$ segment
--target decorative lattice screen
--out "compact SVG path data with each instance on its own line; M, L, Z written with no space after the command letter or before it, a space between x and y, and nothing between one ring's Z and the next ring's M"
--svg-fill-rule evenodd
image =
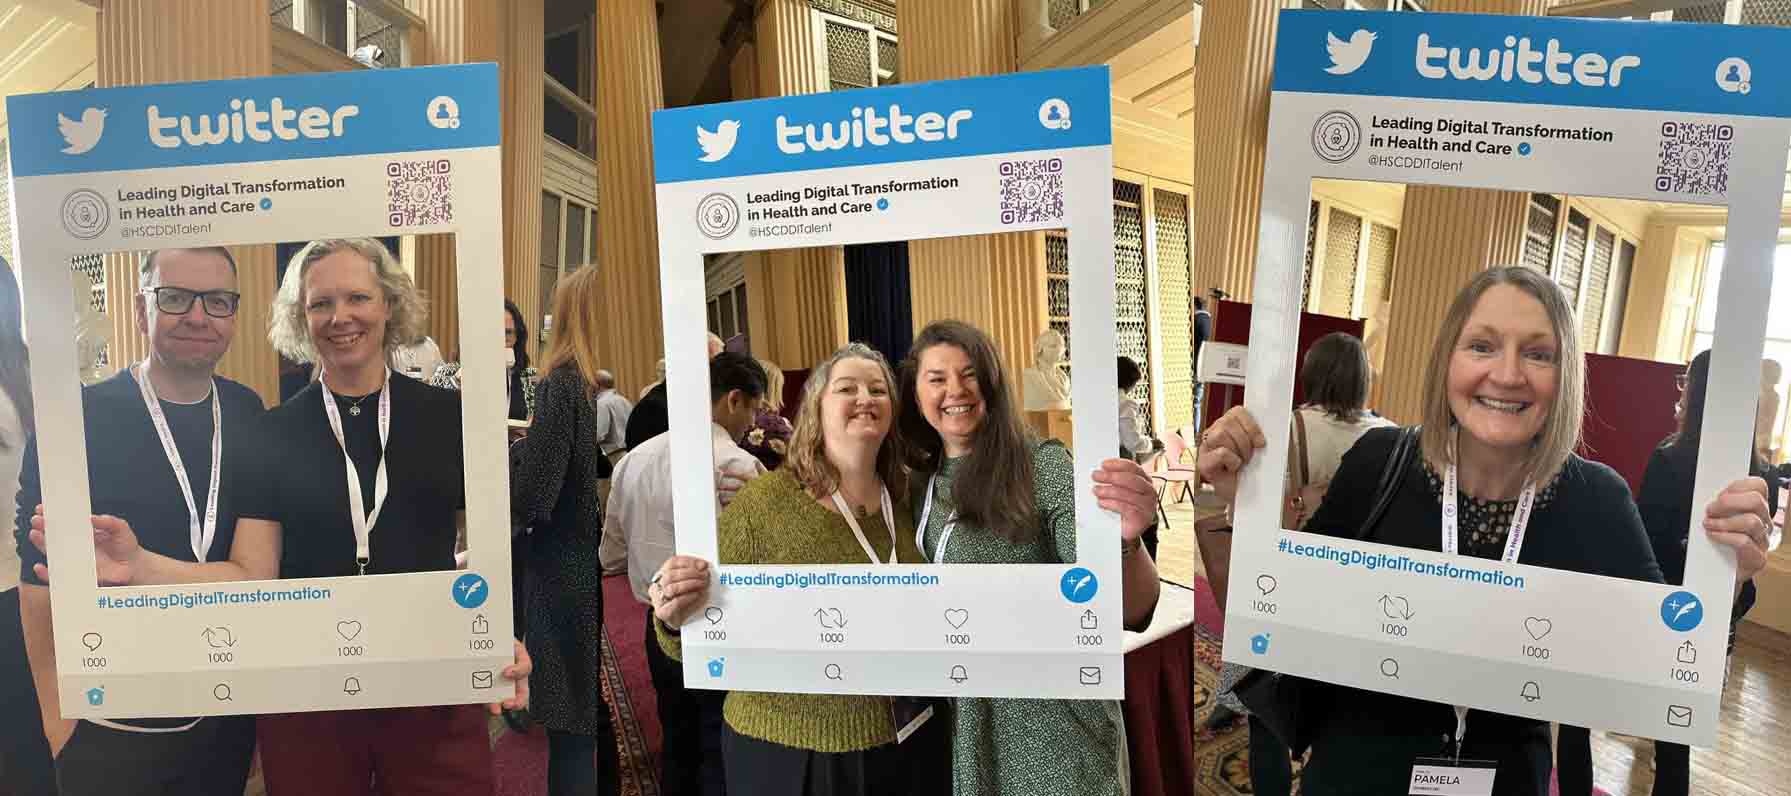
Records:
M1791 26L1791 0L1744 0L1741 9L1741 25Z
M1601 334L1605 307L1607 300L1616 241L1614 234L1607 229L1598 228L1595 233L1585 299L1581 312L1580 331L1582 350L1589 352L1600 352Z
M1189 247L1189 212L1187 195L1157 188L1153 193L1153 213L1155 225L1155 268L1161 300L1157 314L1157 331L1162 357L1154 365L1161 374L1163 414L1156 432L1162 435L1193 423L1191 305L1186 299L1191 296L1191 261Z
M1356 272L1363 221L1361 217L1332 207L1329 217L1326 234L1326 253L1318 312L1337 317L1350 317L1352 314Z
M872 71L870 47L870 35L864 29L827 20L824 22L829 80L833 89L866 88L874 85Z
M1396 249L1398 229L1372 222L1370 228L1362 312L1363 317L1376 317L1381 303L1391 298L1394 257Z
M1562 256L1555 279L1563 288L1570 305L1578 307L1579 289L1590 229L1589 219L1578 211L1570 208L1568 212L1568 223L1563 237Z
M1521 264L1546 274L1550 272L1554 256L1555 235L1560 205L1560 199L1550 194L1532 194L1529 201Z
M1148 277L1146 272L1142 185L1115 179L1113 183L1114 203L1115 332L1116 354L1131 358L1146 374L1150 373ZM1141 379L1128 395L1138 402L1146 428L1155 428L1151 411L1150 378Z

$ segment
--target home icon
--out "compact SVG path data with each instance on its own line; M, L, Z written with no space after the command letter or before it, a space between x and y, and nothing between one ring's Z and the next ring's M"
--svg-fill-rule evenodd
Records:
M713 678L718 678L722 677L724 668L725 658L710 659L707 663L709 675Z
M103 706L105 694L103 687L95 687L87 690L86 694L87 700L91 706Z

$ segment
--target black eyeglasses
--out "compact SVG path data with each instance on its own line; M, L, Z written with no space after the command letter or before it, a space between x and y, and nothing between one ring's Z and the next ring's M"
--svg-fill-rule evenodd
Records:
M226 290L196 291L183 288L163 286L143 289L143 294L154 296L156 309L161 312L173 315L184 315L190 311L196 299L200 299L206 315L217 318L229 318L236 314L240 298L240 293Z

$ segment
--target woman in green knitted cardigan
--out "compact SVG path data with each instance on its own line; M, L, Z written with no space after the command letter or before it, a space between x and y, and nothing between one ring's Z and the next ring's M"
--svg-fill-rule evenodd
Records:
M1039 441L1025 429L994 345L982 331L958 321L938 321L921 330L901 371L900 429L914 471L923 554L935 564L1062 564L1076 561L1075 472L1068 450L1056 440ZM1130 792L1128 756L1121 705L1113 701L992 698L957 698L953 733L954 791L958 796L1122 796ZM1147 473L1133 460L1113 458L1094 473L1096 505L1120 513L1123 613L1128 630L1148 625L1158 597L1159 582L1154 562L1138 540L1155 526L1156 496Z
M806 385L784 466L750 481L720 515L717 538L719 557L726 564L787 565L920 562L907 501L907 483L897 439L890 434L895 415L893 372L882 356L862 345L851 343L814 369ZM732 692L725 697L722 747L728 791L743 794L811 794L818 796L942 794L948 767L945 718L937 715L898 745L890 698L873 696ZM670 656L682 659L678 628L708 601L709 563L692 557L673 556L660 570L648 595L653 599L660 643Z

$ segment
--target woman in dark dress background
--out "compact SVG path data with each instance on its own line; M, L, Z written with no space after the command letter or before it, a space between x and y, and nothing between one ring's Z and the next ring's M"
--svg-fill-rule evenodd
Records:
M602 697L600 679L603 606L599 557L602 511L597 495L597 482L610 476L611 468L596 442L595 375L598 369L596 348L600 308L595 269L583 269L559 283L554 308L559 327L547 355L532 425L512 459L512 522L530 526L527 560L526 643L535 666L531 678L531 717L547 728L549 740L548 792L552 794L618 793L618 754L609 709Z
M529 331L519 307L513 301L506 299L505 345L514 354L506 372L508 383L509 408L508 417L513 420L526 420L531 416L525 375L530 369L530 359L527 352Z
M1677 432L1666 438L1651 456L1637 498L1640 515L1666 583L1680 586L1683 582L1704 411L1710 354L1707 350L1695 356L1680 379L1681 394L1675 409ZM1652 796L1680 796L1689 792L1689 748L1685 745L1656 742L1655 773ZM1756 587L1750 578L1736 595L1732 611L1729 651L1734 647L1734 626L1756 602ZM1778 491L1776 480L1767 477L1769 511L1777 511ZM1749 473L1756 476L1764 474L1766 465L1750 453ZM1564 776L1563 794L1568 793Z

